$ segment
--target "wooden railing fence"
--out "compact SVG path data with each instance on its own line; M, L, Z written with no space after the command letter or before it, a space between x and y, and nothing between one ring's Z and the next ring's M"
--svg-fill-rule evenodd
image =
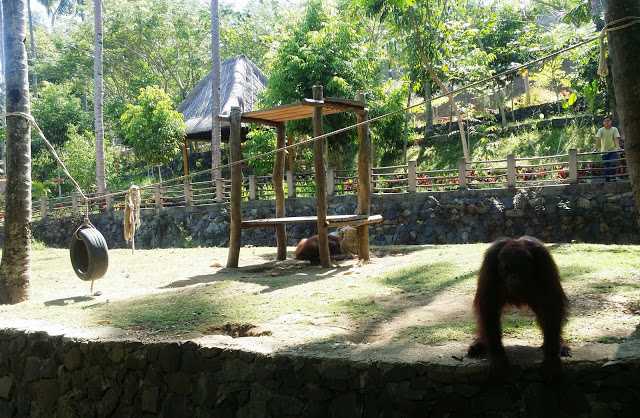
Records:
M477 189L539 187L594 182L628 180L624 154L619 152L618 157L603 162L603 153L597 152L580 153L572 149L566 154L517 158L509 154L506 159L475 161L460 160L456 168L420 171L415 160L406 164L373 168L370 173L373 194L392 194L447 191L462 189ZM200 207L228 202L230 193L230 179L219 179L220 188L211 180L209 172L192 177L189 181L141 187L142 210L158 210L170 207ZM33 203L34 218L41 218L53 215L58 216L83 213L85 209L78 194L52 198L43 197ZM342 170L328 169L327 174L327 192L331 195L347 195L357 193L358 179L356 170ZM268 200L275 199L271 176L246 175L243 180L243 199L248 200ZM289 197L314 197L315 187L313 172L293 173L289 170L286 174L285 195ZM118 199L104 199L92 200L88 210L92 213L113 210L121 210L124 206L124 200L121 195Z

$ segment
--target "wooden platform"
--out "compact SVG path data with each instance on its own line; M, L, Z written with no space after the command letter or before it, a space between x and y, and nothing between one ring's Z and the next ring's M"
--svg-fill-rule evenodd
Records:
M241 228L252 228L273 227L277 225L282 225L300 223L317 223L317 216L302 216L300 217L293 217L271 218L261 219L242 221ZM330 227L353 226L358 226L368 224L382 223L383 219L381 215L373 215L369 216L365 215L331 215L327 217L327 226Z

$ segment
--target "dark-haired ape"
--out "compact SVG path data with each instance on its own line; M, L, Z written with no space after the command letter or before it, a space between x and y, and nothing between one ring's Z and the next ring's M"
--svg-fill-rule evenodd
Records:
M567 316L568 300L561 286L558 269L551 255L542 242L532 237L524 236L518 239L498 239L486 251L479 275L474 303L474 308L477 321L477 338L468 350L468 357L478 357L488 354L493 374L504 375L509 366L502 340L501 323L501 315L505 305L528 306L535 313L538 324L543 331L544 370L547 375L555 375L560 372L561 366L560 356L569 355L569 348L564 345L561 334Z
M313 264L319 264L319 238L317 234L309 238L304 238L297 244L295 252L295 258L299 260L304 260L309 261ZM342 239L341 237L329 234L328 239L330 256L333 258L342 255L341 245Z

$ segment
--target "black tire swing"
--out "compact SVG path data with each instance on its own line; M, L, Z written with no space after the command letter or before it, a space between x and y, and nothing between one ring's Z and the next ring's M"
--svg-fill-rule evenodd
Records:
M77 182L69 172L64 163L58 155L55 149L47 139L31 115L27 113L17 113L27 120L28 120L41 138L65 174L73 184L77 191L84 201L85 208L84 221L73 233L70 245L70 257L73 268L77 276L82 280L87 281L91 281L91 293L93 293L93 284L94 280L101 278L105 275L108 268L108 249L106 241L103 236L91 223L89 219L89 200Z
M106 241L101 233L90 223L85 222L77 228L72 237L70 248L70 256L72 265L76 274L81 280L88 281L92 281L103 277L108 269L108 249Z
M83 223L79 226L73 234L70 245L70 255L71 261L74 271L79 278L84 281L92 281L92 286L91 292L93 293L93 281L101 278L106 274L108 267L108 247L105 239L101 233L94 227L86 216Z

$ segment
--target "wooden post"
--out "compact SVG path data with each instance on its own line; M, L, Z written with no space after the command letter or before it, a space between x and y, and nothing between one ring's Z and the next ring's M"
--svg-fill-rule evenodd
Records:
M48 215L48 199L46 195L42 195L40 201L40 206L41 218L46 218Z
M514 155L513 154L509 154L508 156L507 154L507 186L510 188L515 188L516 186L516 160Z
M330 256L328 243L327 210L326 181L326 163L324 159L326 143L326 139L323 139L314 141L314 162L316 186L317 220L317 230L319 239L318 243L319 247L319 256L321 265L326 268L330 267ZM322 135L322 106L315 106L313 112L313 116L312 120L314 137ZM313 99L317 101L323 101L323 86L313 86Z
M326 177L327 185L327 195L331 196L334 195L335 189L335 171L332 167L327 170L327 179Z
M275 194L275 206L277 218L285 217L285 199L283 182L285 163L285 151L278 151L275 157L272 180ZM286 260L286 246L287 242L285 225L275 225L276 234L277 254L277 260ZM283 148L286 144L286 138L285 125L281 124L277 126L277 139L276 148Z
M188 141L185 137L183 144L182 145L183 165L183 175L188 177L189 173L189 156L188 145Z
M109 212L112 210L113 206L113 197L110 195L106 195L105 198L105 211Z
M75 215L79 214L80 212L79 196L77 192L73 191L71 196L72 202L72 214Z
M161 210L163 206L162 201L162 196L161 185L157 183L154 187L154 192L155 208L158 213Z
M296 190L295 179L294 174L292 170L288 170L290 171L287 171L287 176L288 196L290 198L295 198L296 196Z
M193 198L190 179L189 177L188 177L184 179L184 185L185 205L188 206L192 206L193 204Z
M569 183L578 183L578 156L577 149L569 149Z
M220 203L224 201L224 186L223 179L221 178L217 178L214 183L216 199L216 202Z
M417 192L417 161L413 160L409 161L408 162L408 169L407 173L408 179L408 192L413 193Z
M231 192L230 215L230 230L229 249L227 263L227 268L237 268L238 266L241 241L241 226L242 174L240 164L231 166ZM238 161L242 159L241 148L241 112L239 107L231 107L229 120L230 124L230 133L229 142L231 163Z
M250 175L248 176L249 184L249 200L256 200L257 198L257 191L256 176L254 175Z
M287 168L286 166L287 171L295 172L295 166L296 148L289 148L287 151ZM287 137L287 145L290 146L294 144L294 137L290 135L290 136Z
M358 198L357 213L360 215L369 215L370 211L372 166L371 168L372 154L372 147L369 132L369 124L359 125L357 130L358 136L358 175L357 200ZM358 249L359 259L366 262L370 259L369 248L369 228L367 224L357 227L358 239ZM363 111L356 114L356 122L360 123L368 120L368 112L366 108ZM356 101L365 102L365 98L364 94L360 93L356 97Z
M466 188L467 186L467 175L466 159L462 157L459 161L459 187L462 188Z

